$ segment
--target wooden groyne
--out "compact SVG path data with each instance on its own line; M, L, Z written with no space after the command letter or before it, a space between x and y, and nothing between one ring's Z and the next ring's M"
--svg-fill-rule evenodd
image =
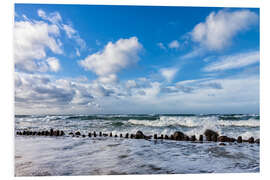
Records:
M134 134L130 133L132 134L127 133L123 135L124 134L113 134L112 132L108 133L102 132L90 132L86 135L78 131L74 132L70 132L66 135L63 130L59 130L49 129L51 130L41 131L29 131L31 130L17 131L16 133L17 135L28 136L63 136L80 137L84 138L87 137L91 138L92 137L108 137L121 138L140 139L151 140L149 139L160 140L167 140L180 141L201 142L199 143L208 142L220 142L219 146L220 145L226 145L225 142L236 143L248 143L252 144L255 143L260 144L260 139L256 139L256 141L253 137L247 138L249 139L244 139L240 136L236 138L220 135L216 132L212 130L208 129L202 134L197 138L195 135L189 136L180 131L177 131L170 135L165 134L159 134L161 135L156 134L147 136L142 131L138 131Z

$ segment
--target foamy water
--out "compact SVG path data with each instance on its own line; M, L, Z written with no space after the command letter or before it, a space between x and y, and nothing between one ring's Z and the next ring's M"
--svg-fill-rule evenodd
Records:
M140 140L110 137L82 138L73 138L69 136L60 137L20 136L16 136L15 141L15 176L47 175L85 175L108 174L143 174L200 173L229 172L259 172L259 145L243 143L242 144L232 143L225 146L219 146L218 143L202 143L182 142L166 140ZM94 115L90 116L78 115L16 116L15 127L16 130L47 130L51 128L63 130L67 133L73 131L79 131L87 135L91 131L113 132L118 134L123 133L136 133L137 129L143 131L146 135L161 134L172 134L175 130L181 131L188 135L194 135L198 136L203 133L205 129L209 128L218 132L219 134L233 137L242 136L246 139L250 137L259 138L260 118L258 115L247 115L240 114L236 115Z

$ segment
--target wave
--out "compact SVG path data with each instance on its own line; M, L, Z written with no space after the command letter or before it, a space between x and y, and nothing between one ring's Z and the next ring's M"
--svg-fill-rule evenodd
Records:
M88 116L71 116L66 119L71 119L88 120L128 120L132 119L143 120L155 120L159 119L159 116L157 115L150 116L150 115L119 115L92 115Z
M217 120L217 117L204 117L200 118L201 121L198 121L198 117L194 116L190 117L174 116L161 116L159 120L151 121L144 120L140 120L132 119L128 121L130 123L136 125L140 125L156 127L176 126L189 127L191 127L189 128L201 126L203 125L202 121L204 121L204 122L208 121L212 121Z
M115 127L119 127L124 125L124 123L120 122L114 122L110 124Z
M21 121L28 122L48 122L67 120L66 122L70 122L74 121L74 124L76 121L93 120L110 121L112 126L121 126L125 124L145 126L154 127L179 127L179 126L183 127L192 128L201 127L214 128L218 126L235 127L260 127L259 115L243 115L239 114L225 115L196 115L198 116L193 115L189 115L175 114L171 115L167 114L163 115L128 115L114 114L112 115L77 115L69 116L53 115L31 117L25 116L20 116L16 118L20 123Z
M159 120L150 121L146 120L144 120L130 119L128 122L134 125L139 125L155 127L160 127L177 126L193 128L198 127L208 127L225 126L244 127L259 127L260 125L260 121L256 119L240 120L219 120L218 116L198 117L194 116L190 117L183 117L179 116L175 117L167 116L161 116Z
M237 114L231 114L227 115L219 115L219 120L242 120L255 119L259 120L260 116L258 115L253 115Z
M223 126L228 126L243 127L259 127L260 125L260 121L259 121L255 119L250 119L248 120L244 120L234 121L230 121L220 120L218 121L218 125Z

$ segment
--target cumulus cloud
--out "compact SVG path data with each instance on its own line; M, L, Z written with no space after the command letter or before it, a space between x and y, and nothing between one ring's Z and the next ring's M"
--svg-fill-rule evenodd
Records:
M163 68L159 70L161 71L160 72L163 77L169 82L171 82L174 78L178 71L178 69L176 68Z
M80 56L80 50L86 49L86 44L84 40L80 37L78 32L70 25L64 24L61 15L57 12L46 14L46 12L40 9L37 12L38 16L43 20L39 21L27 18L26 15L22 15L22 20L14 22L14 51L15 69L18 71L22 71L31 73L36 72L44 72L49 71L57 72L60 68L60 64L59 60L46 57L49 52L59 55L63 54L63 44L60 39L64 31L67 37L75 41L77 45L75 48L77 56Z
M178 49L180 47L180 43L176 40L174 40L168 44L168 47L172 49Z
M142 48L142 46L138 41L137 37L132 37L128 39L119 39L116 43L110 42L105 46L103 50L88 56L83 60L81 60L78 62L85 70L89 70L93 72L98 75L100 80L104 82L109 82L117 80L117 78L116 74L122 69L132 64L135 64L139 59L138 53Z
M221 10L217 12L213 12L206 18L205 22L202 22L196 25L192 31L191 34L193 41L198 42L203 46L211 50L219 50L227 46L231 43L232 38L238 33L243 31L247 29L258 21L258 15L250 10L239 10L230 12L230 11Z
M240 68L253 64L259 62L260 58L260 54L259 51L251 51L253 52L242 53L229 56L224 56L220 58L219 59L218 61L211 63L204 68L202 69L207 72L214 71L220 71L233 69Z
M15 22L14 29L14 51L15 65L16 69L30 72L37 71L44 71L45 67L44 66L44 61L41 61L47 56L46 51L48 48L52 52L56 54L62 54L63 52L57 38L60 34L59 29L56 25L50 25L44 22L40 21L31 22L29 21L19 21Z

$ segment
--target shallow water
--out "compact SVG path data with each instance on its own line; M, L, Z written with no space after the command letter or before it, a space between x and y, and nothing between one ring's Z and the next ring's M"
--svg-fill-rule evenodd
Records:
M148 140L107 137L86 138L65 136L61 137L23 136L15 136L15 176L73 175L94 175L117 174L169 174L192 173L232 173L259 172L260 168L260 159L259 154L260 146L257 144L239 143L227 143L226 146L221 146L217 143L212 142L197 143L180 141L162 140ZM66 134L71 131L80 131L86 134L91 131L113 132L118 134L127 132L134 133L138 130L142 130L147 135L152 135L155 133L172 134L175 130L179 130L189 135L201 135L206 128L210 128L217 131L223 135L228 135L234 137L241 135L245 138L252 136L258 139L259 135L259 115L253 115L161 115L121 115L73 116L16 116L16 130L47 130L50 128L64 130Z
M25 137L21 136L16 138L15 161L16 176L32 176L55 175L93 175L116 174L167 174L190 173L226 173L259 172L259 145L246 143L221 146L216 143L196 143L179 141L161 140L141 140L120 138L108 137L95 138L69 137Z

